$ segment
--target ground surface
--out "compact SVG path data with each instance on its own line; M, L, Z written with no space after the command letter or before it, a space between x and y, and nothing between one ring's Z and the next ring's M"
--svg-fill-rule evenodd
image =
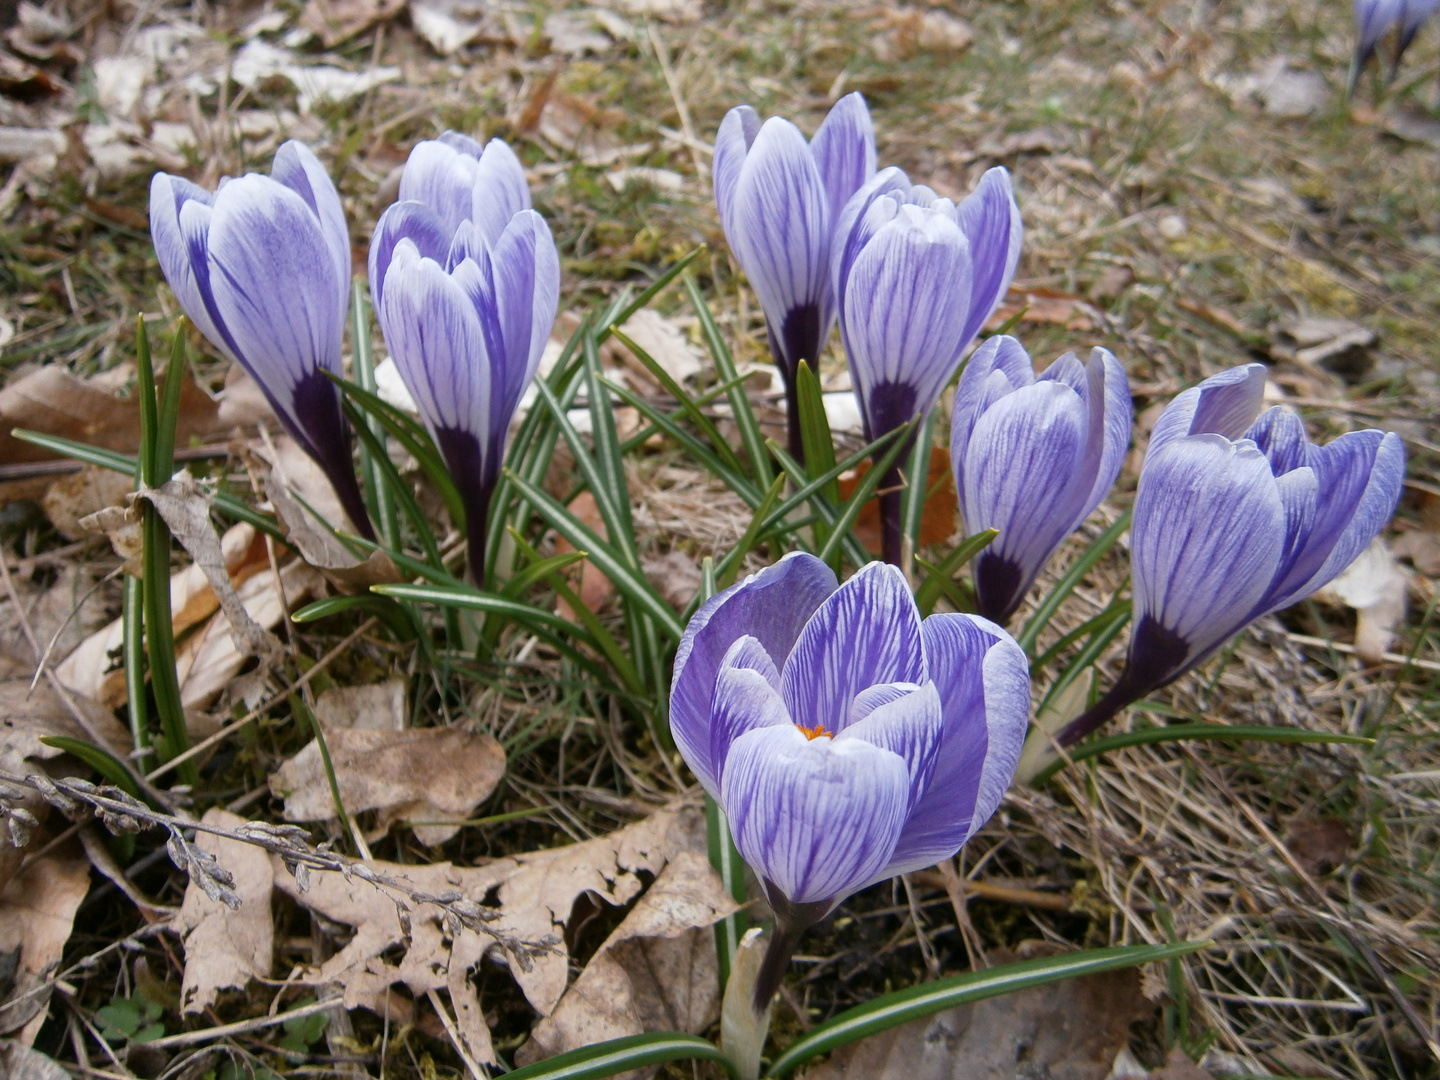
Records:
M1366 75L1353 104L1344 99L1352 24L1342 3L958 3L931 8L849 3L617 3L452 7L449 28L428 8L372 23L359 3L309 6L110 4L28 15L0 73L0 127L31 129L3 158L11 178L0 192L0 357L11 386L39 365L59 365L125 393L137 314L176 315L145 233L147 178L158 165L212 185L220 176L265 167L281 138L305 138L334 171L350 216L357 268L411 144L447 128L512 140L564 257L563 324L703 243L698 279L739 362L766 360L759 310L728 256L709 195L709 143L726 108L744 101L813 129L840 93L863 91L874 113L881 160L958 197L992 164L1011 168L1028 235L1010 310L1027 309L1017 331L1037 360L1104 344L1128 367L1142 436L1172 394L1225 366L1259 357L1320 439L1367 425L1405 437L1411 477L1390 540L1409 601L1378 664L1355 658L1356 611L1332 598L1263 620L1219 659L1158 697L1181 714L1371 736L1373 746L1193 745L1128 749L1034 791L1018 790L962 856L960 872L992 888L969 901L962 929L938 875L862 893L806 939L775 1023L783 1037L877 992L960 970L1036 938L1067 947L1206 936L1218 943L1172 972L1149 972L1129 1045L1151 1067L1178 1045L1217 1075L1440 1076L1412 1022L1436 1031L1440 1002L1440 696L1430 623L1440 565L1440 171L1434 28L1426 31L1388 93ZM468 864L610 833L683 792L637 724L554 663L496 669L455 661L437 675L373 628L347 644L312 690L409 676L412 720L493 733L509 752L509 774L471 818L515 813L429 849L407 829L372 831L373 854L396 862ZM50 482L11 447L1 522L13 581L0 631L13 675L27 681L36 661L20 621L62 636L55 660L119 613L118 560L102 539L67 540L36 503ZM97 876L64 952L64 969L95 953L38 1033L35 1048L75 1065L85 1018L112 999L159 1001L166 1033L253 1016L302 993L254 983L183 1023L175 1008L184 960L175 936L141 935L127 952L109 948L153 919ZM651 570L687 603L703 556L724 554L748 517L673 446L633 458L636 517ZM236 1036L236 1059L314 1075L456 1076L463 1065L424 996L393 1027L357 1010L350 1041L304 1036L287 1060L261 1035ZM194 800L278 822L267 779L310 738L281 703L208 759ZM347 927L289 900L275 901L276 980L351 940ZM504 969L482 962L475 977L495 1046L509 1057L537 1017ZM360 625L357 618L294 628L294 656L269 685L276 690ZM133 885L156 904L178 906L186 882L142 835ZM1125 561L1113 554L1087 578L1061 620L1068 629L1101 610L1124 581ZM295 68L325 64L376 83L341 101L307 99ZM574 918L566 940L577 972L624 914L599 905L599 919ZM225 1065L184 1049L131 1067L193 1076ZM1079 539L1086 544L1128 505L1136 475L1132 466ZM444 57L414 27L424 27L475 38ZM694 314L672 290L657 307L691 334ZM218 391L226 363L200 351L197 377ZM37 426L36 406L10 404L5 423ZM87 1076L119 1072L90 1041ZM1100 662L1102 685L1117 671L1119 645ZM846 387L837 345L826 386ZM226 440L218 421L197 442ZM245 480L244 464L209 465Z

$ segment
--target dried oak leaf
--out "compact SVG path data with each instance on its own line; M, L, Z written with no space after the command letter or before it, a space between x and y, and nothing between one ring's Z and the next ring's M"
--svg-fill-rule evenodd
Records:
M70 1080L70 1073L43 1054L12 1040L0 1040L0 1075L10 1080Z
M9 998L14 1007L0 1009L0 1034L12 1034L21 1045L29 1048L48 1014L50 991L45 982L58 965L73 928L75 913L90 887L90 863L73 842L25 866L0 892L0 956L18 952L13 988Z
M273 960L274 929L271 906L274 873L269 855L260 847L199 831L195 842L204 850L210 852L233 879L233 887L240 899L240 907L233 911L223 902L210 899L193 880L188 883L176 925L184 940L186 958L181 991L182 1013L200 1013L215 1002L222 988L244 989L252 979L269 977ZM233 829L245 823L245 819L219 809L209 809L201 821L208 825Z
M708 928L738 908L704 855L686 850L670 862L617 929L604 942L549 1017L541 1019L516 1055L517 1064L524 1065L589 1044L651 1031L701 1032L717 1020L719 1007L718 974L714 937ZM638 1070L617 1075L634 1078L652 1074L654 1070Z
M407 0L307 0L300 19L300 26L318 35L324 48L329 49L397 15L405 9Z
M1105 1080L1120 1049L1126 1044L1129 1025L1154 1013L1156 1006L1143 999L1138 970L1124 969L1039 987L953 1009L906 1024L841 1048L824 1064L805 1073L806 1080L1011 1080L1018 1075L1047 1077L1051 1080ZM1003 950L991 954L991 960L1002 964L1018 957L1000 955Z
M643 891L640 874L658 875L684 852L705 852L704 815L692 805L662 809L616 833L564 847L499 859L471 869L445 863L423 866L375 862L367 864L375 873L406 881L413 888L433 895L451 892L483 905L493 891L498 902L488 929L506 941L546 947L523 957L494 944L495 938L465 926L452 939L440 908L423 904L407 912L404 923L392 895L354 876L349 881L339 872L313 872L305 892L275 858L277 887L325 919L354 927L354 935L343 949L299 980L310 986L341 985L346 1008L363 1007L383 1011L389 986L402 983L416 996L441 988L448 989L461 1033L477 1061L494 1061L488 1035L468 973L493 946L500 950L530 1004L544 1017L553 1013L566 988L570 963L563 936L578 898L584 894L613 906L626 905ZM407 951L397 964L388 963L381 954L404 942Z
M429 823L415 827L416 837L433 846L451 839L459 827L444 822L462 821L491 794L505 772L505 751L491 735L454 728L433 728L402 730L356 730L343 728L326 732L326 742L343 803L350 814L373 809L383 811L382 822L410 819ZM290 821L319 821L337 816L318 742L312 741L270 777L271 792L285 800L284 817Z

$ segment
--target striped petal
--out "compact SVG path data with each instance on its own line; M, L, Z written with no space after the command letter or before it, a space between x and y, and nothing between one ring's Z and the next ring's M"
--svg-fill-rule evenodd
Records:
M447 133L455 138L442 140L426 140L416 144L409 155L400 182L398 197L401 201L418 201L430 207L443 224L447 235L452 235L461 222L471 217L480 150L477 144L465 137Z
M872 179L876 170L876 154L873 124L863 97L859 92L852 92L836 102L810 142L810 148L828 197L830 222L837 222L848 200Z
M271 178L296 192L316 216L330 253L338 295L335 302L343 312L348 303L351 279L351 240L339 194L324 167L309 148L295 139L282 144L276 152L271 171Z
M153 243L163 273L187 317L215 347L231 360L235 359L233 349L214 309L214 298L211 290L208 248L213 198L211 193L183 178L157 171L151 182L149 219Z
M728 110L719 128L716 139L713 162L713 183L719 216L727 238L736 235L733 223L735 195L743 165L761 126L760 118L754 109L746 104Z
M969 240L973 270L969 311L964 331L962 348L972 340L1003 300L1017 268L1023 240L1023 224L1018 206L1015 201L1008 170L997 166L987 171L974 191L961 202L956 210L956 221Z
M368 257L368 273L374 309L379 310L383 303L383 286L396 245L403 239L410 239L421 256L445 264L451 242L450 234L441 220L426 204L415 201L394 202L382 215L372 235Z
M868 707L857 720L853 709L851 723L836 736L837 741L860 739L880 748L893 752L905 761L910 777L909 807L916 807L929 785L935 766L943 728L943 709L935 683L928 682L921 686L902 682L869 688L862 693Z
M773 661L756 638L747 635L735 642L722 660L711 704L711 715L708 745L677 744L696 776L711 795L718 799L726 760L734 740L753 728L790 723L790 718L778 691L779 675Z
M861 739L807 738L796 726L784 724L753 729L735 740L725 765L721 801L729 817L736 846L748 864L795 905L837 901L876 877L889 861L907 816L911 784L908 767L900 756Z
M881 683L927 683L919 613L905 578L897 568L883 563L869 563L823 602L806 624L781 668L781 692L794 723L810 729L817 727L838 733L849 724L851 705L860 692Z
M1250 428L1261 410L1267 370L1263 364L1253 363L1223 371L1182 392L1168 405L1155 425L1147 449L1147 461L1171 441L1190 435L1211 433L1237 440Z
M531 208L531 197L523 165L504 139L490 139L479 159L473 183L469 217L487 244L496 245L513 217L520 212Z
M957 385L951 421L951 445L957 476L961 468L960 459L955 456L968 442L974 427L980 416L1002 396L1036 382L1031 358L1018 340L1010 335L995 335L982 342L971 355Z

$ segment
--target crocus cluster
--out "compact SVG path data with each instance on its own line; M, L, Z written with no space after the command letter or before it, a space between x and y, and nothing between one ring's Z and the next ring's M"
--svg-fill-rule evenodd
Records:
M1389 66L1388 77L1392 81L1398 72L1400 62L1425 22L1440 8L1440 0L1355 0L1354 9L1357 39L1350 77L1350 92L1353 93L1361 73L1375 53L1383 37L1393 29L1394 34Z
M341 375L341 350L351 279L350 239L338 192L314 154L300 142L288 141L277 151L270 176L252 174L222 182L214 194L180 177L158 172L152 179L150 205L151 233L160 266L188 318L222 354L239 363L260 386L282 424L325 472L353 524L367 536L374 536L351 461L348 425L341 409L338 389L326 375Z
M1156 423L1139 480L1131 537L1134 619L1126 664L1113 687L1092 709L1063 728L1056 741L1070 746L1130 703L1171 682L1215 653L1231 636L1257 618L1307 598L1348 566L1377 534L1395 510L1404 480L1404 450L1398 435L1377 430L1350 432L1321 447L1310 443L1300 418L1279 405L1261 412L1266 368L1257 363L1225 371L1178 395Z
M968 532L996 529L1000 534L972 563L979 612L1001 625L1014 613L1045 564L1062 543L1099 505L1117 478L1130 438L1132 404L1125 370L1111 352L1097 347L1084 365L1073 353L1060 357L1037 378L1027 353L1015 338L997 335L984 342L969 360L957 387L951 425L951 455L962 518Z
M378 318L394 361L455 481L466 511L471 575L481 581L489 504L499 473L508 426L526 386L536 371L558 304L559 260L549 228L531 208L523 167L506 144L497 139L484 146L467 137L450 132L414 147L402 176L398 201L384 213L371 240L369 274ZM355 527L373 536L351 460L350 435L331 376L341 375L341 349L351 276L350 239L337 190L312 152L292 140L278 150L270 177L250 174L209 192L182 178L157 172L151 188L151 230L162 269L189 318L222 353L240 363L258 383L283 424L326 473Z
M671 728L685 761L729 817L737 849L759 876L778 921L754 995L757 1013L767 1006L800 933L846 897L871 883L951 857L994 811L1013 774L1028 723L1029 681L1025 654L1001 628L976 615L938 614L922 620L904 576L894 566L872 562L841 586L828 566L808 554L795 553L709 600L690 621L677 652L671 694Z
M548 226L532 208L523 168L509 147L497 138L486 145L449 131L439 139L419 143L411 153L401 179L400 200L387 209L377 225L370 249L370 277L377 317L393 360L452 476L465 507L470 574L481 583L490 502L498 480L508 428L523 393L535 373L556 314L559 294L559 258Z

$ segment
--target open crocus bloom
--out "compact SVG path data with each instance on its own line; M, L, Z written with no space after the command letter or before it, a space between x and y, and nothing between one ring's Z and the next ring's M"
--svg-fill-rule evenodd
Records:
M1116 481L1130 437L1132 406L1125 370L1111 352L1097 347L1084 365L1072 352L1061 357L1037 378L1029 356L1015 338L997 335L978 347L959 379L951 425L952 464L965 529L972 533L994 528L1001 535L974 560L974 575L981 614L1003 624L1019 605L1037 575L1062 542L1094 511Z
M671 730L688 765L728 815L737 848L760 877L782 924L802 930L855 891L873 882L947 859L991 816L1011 779L1028 724L1029 684L1025 655L1004 630L979 617L944 613L922 620L902 573L885 563L869 563L842 586L824 563L808 554L795 553L708 601L690 621L677 653L671 703Z
M1095 707L1062 730L1057 741L1068 746L1127 704L1164 685L1208 658L1231 636L1257 618L1305 599L1345 569L1369 544L1392 515L1402 489L1405 463L1400 437L1374 429L1348 433L1321 447L1309 442L1301 418L1278 405L1255 417L1262 401L1265 367L1254 364L1223 372L1175 398L1156 426L1139 481L1131 537L1135 616L1126 666L1113 688Z
M351 274L350 239L338 193L314 153L293 139L277 150L270 177L257 174L223 180L214 194L180 177L157 172L151 182L150 217L152 236L160 266L188 318L221 353L240 364L256 381L286 429L325 472L353 524L368 536L373 534L351 461L348 427L340 406L339 391L325 374L342 374L341 353Z
M716 136L713 185L722 228L765 313L772 355L786 383L791 452L799 455L799 432L796 413L795 376L802 359L814 367L834 325L835 307L829 272L832 238L843 206L875 173L876 155L872 122L861 94L853 93L840 98L809 143L793 122L777 116L762 122L753 107L740 106L728 111Z

